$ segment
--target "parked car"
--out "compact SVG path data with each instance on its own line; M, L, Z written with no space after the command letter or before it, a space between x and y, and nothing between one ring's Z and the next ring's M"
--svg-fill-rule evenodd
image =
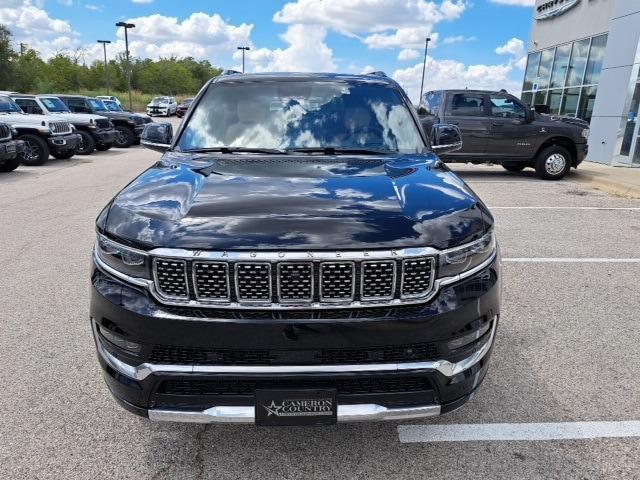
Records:
M460 148L460 133L454 125L434 126L442 143L430 144L403 89L384 75L290 74L229 74L216 77L204 87L174 139L170 123L146 125L142 145L165 152L161 159L116 195L98 216L93 262L90 318L100 362L109 389L126 409L154 420L197 422L255 422L261 425L321 424L355 420L382 420L436 415L457 409L471 397L484 378L500 314L500 264L491 213L473 191L440 160L436 154Z
M107 117L112 123L117 131L114 146L118 148L126 148L139 141L139 139L145 124L145 119L139 116L128 113L115 112L108 110L100 99L78 95L53 95L60 98L68 107L73 113L91 113Z
M143 118L144 122L148 123L152 122L152 118L147 115L142 113L136 113L126 110L124 110L122 106L113 101L109 100L102 100L103 104L106 106L109 111L116 112L126 112L136 116Z
M185 115L194 99L192 98L185 98L177 107L177 108L176 112L177 116L181 118Z
M110 101L114 102L120 106L122 105L119 99L115 96L103 95L105 96L96 96L96 98L97 98L104 101Z
M440 90L425 93L418 110L424 129L429 135L433 125L443 122L458 125L463 134L463 149L442 157L445 162L498 163L509 171L518 172L528 167L533 167L541 179L556 180L563 178L572 168L576 168L587 157L589 128L587 123L579 119L541 115L515 97L503 91L461 90Z
M147 105L146 110L147 115L151 116L156 115L170 116L176 113L177 109L177 103L175 97L163 96L154 97L151 102Z
M14 170L19 166L20 162L19 156L24 147L24 142L20 140L14 140L13 137L18 135L18 131L6 123L0 123L0 172L9 172Z
M106 151L112 147L118 133L108 118L100 115L81 113L72 113L66 105L59 98L46 95L31 95L17 94L11 98L27 113L31 114L55 116L70 122L75 128L81 139L76 151L77 154L86 155L93 153L96 149L100 151Z
M20 156L20 161L26 165L43 165L51 155L59 159L67 159L73 156L80 141L80 136L75 132L75 128L68 122L54 116L33 115L25 114L17 104L8 96L0 94L0 122L10 125L17 133L17 139L24 141L24 148Z

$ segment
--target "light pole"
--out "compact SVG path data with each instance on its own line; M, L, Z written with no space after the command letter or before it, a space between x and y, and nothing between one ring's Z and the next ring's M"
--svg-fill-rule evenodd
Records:
M128 29L135 28L135 24L123 22L119 22L115 24L118 27L124 27L125 35L126 56L127 74L127 84L129 100L129 110L133 112L132 105L131 82L131 74L129 58L128 37Z
M427 53L428 49L428 45L431 39L430 37L427 37L425 43L425 48L423 64L422 77L421 82L420 95L418 105L422 100L423 90L424 84L424 80L426 65Z
M97 40L97 43L99 43L103 44L104 56L105 81L106 87L106 92L108 96L109 94L110 85L109 78L108 69L107 58L106 49L106 45L111 43L111 41L105 40Z
M242 73L246 72L245 71L245 51L249 51L250 49L250 47L246 46L238 46L237 48L238 50L242 50Z

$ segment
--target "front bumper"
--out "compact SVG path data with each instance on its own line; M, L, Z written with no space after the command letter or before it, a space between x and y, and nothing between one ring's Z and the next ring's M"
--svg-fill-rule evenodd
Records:
M167 116L169 112L168 108L164 108L160 109L161 108L157 108L151 109L153 108L147 108L146 112L148 116L158 115Z
M589 144L586 143L582 144L576 144L576 162L575 167L576 167L585 160L588 154L588 145Z
M95 130L91 132L93 137L98 144L105 145L109 146L114 144L116 140L117 134L118 132L113 128L107 128Z
M0 143L0 161L8 160L12 160L16 158L17 154L23 150L24 146L24 142L20 140L10 140L5 142Z
M81 141L81 135L73 133L71 134L51 136L47 138L47 142L52 153L62 153L67 152L71 150L75 150Z
M403 419L443 414L461 406L473 395L486 373L498 323L500 297L499 260L495 260L489 267L470 278L444 288L428 303L401 315L394 309L367 309L357 318L346 319L316 318L309 320L281 317L216 318L216 310L171 308L160 305L144 289L127 285L94 266L92 280L91 321L99 359L108 387L122 406L135 413L156 420L208 423L253 423L254 416L253 388L317 387L338 385L338 421ZM287 359L286 364L248 364L210 360L201 362L163 361L153 357L152 350L159 345L197 349L211 347L257 352L267 348L296 355L309 349L348 347L402 346L427 341L434 342L442 356L414 361L347 363L324 363L304 364ZM446 344L452 337L470 329L480 316L490 322L490 329L466 348L447 351ZM142 346L140 353L132 354L108 341L101 332L104 328ZM396 385L417 385L421 387L403 390ZM395 385L387 390L370 385Z

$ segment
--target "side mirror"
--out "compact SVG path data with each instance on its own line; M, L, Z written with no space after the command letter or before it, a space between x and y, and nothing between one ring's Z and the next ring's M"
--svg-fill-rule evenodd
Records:
M449 124L435 124L432 128L431 138L433 151L439 154L447 153L459 150L461 149L463 144L461 132L457 126Z
M173 136L173 129L171 123L147 123L143 131L141 137L141 144L147 148L161 152L165 152L170 146Z
M428 112L424 106L419 106L417 109L417 113L419 116L423 116L428 114Z

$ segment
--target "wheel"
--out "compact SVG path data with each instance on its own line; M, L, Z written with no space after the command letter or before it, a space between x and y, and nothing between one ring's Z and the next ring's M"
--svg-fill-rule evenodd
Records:
M101 151L106 151L112 148L112 145L98 144L96 146L96 150Z
M77 133L81 136L80 142L77 147L76 153L80 155L88 155L92 153L96 148L96 143L93 137L87 132L79 129Z
M0 164L0 172L10 172L14 170L20 165L20 161L18 157L16 155L16 158L3 162L5 163Z
M43 139L36 135L30 134L23 134L17 138L25 142L25 147L20 156L20 160L23 164L31 166L36 166L44 164L49 159L49 149L47 144Z
M130 128L123 125L119 125L114 128L118 131L117 132L116 138L114 146L118 148L127 148L133 144L135 137L133 132Z
M564 177L569 171L571 167L571 154L566 148L557 145L553 145L541 151L536 158L535 167L536 173L539 178L547 180L558 180Z
M523 170L526 168L526 164L522 163L505 163L501 165L504 169L510 172L519 172Z
M76 151L72 150L64 152L53 154L54 158L61 160L65 160L69 159L74 156L75 153L77 153Z

